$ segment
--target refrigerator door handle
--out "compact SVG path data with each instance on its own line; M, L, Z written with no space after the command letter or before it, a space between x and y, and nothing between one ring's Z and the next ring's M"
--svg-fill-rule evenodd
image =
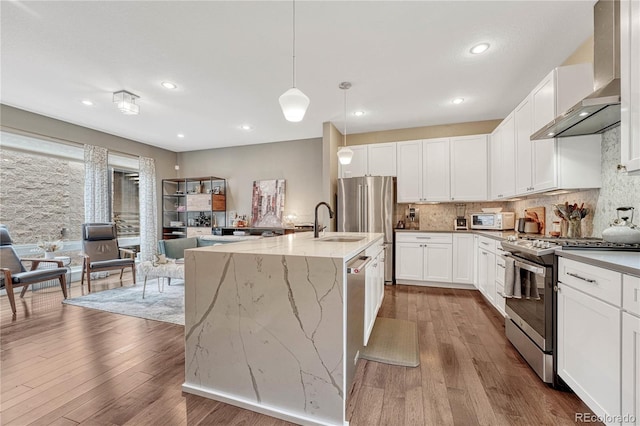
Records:
M360 229L360 232L369 232L369 202L368 185L365 185L364 188L364 212L364 227Z
M357 195L358 203L357 201L358 215L358 231L362 230L363 207L362 192L362 185L358 183L358 191Z

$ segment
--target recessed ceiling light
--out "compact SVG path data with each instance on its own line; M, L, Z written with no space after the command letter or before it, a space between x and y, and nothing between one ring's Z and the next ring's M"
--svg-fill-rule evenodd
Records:
M177 87L177 85L171 82L165 81L164 80L161 84L164 88L169 89L176 89Z
M471 48L470 51L473 54L480 54L486 51L490 46L490 44L488 43L481 43Z
M244 124L240 126L241 129L247 131L253 130L253 126L252 126L248 124Z
M550 132L546 135L550 137L551 137L555 135L555 133L554 132Z
M578 115L581 117L583 117L589 115L589 112L588 112L584 111L586 112L582 112Z
M178 136L176 137L180 138L184 138L185 136L184 134L180 133L176 135Z
M88 100L83 100L82 103L83 104L87 106L92 106L94 105L92 101Z
M364 116L365 114L365 112L363 111L355 111L353 114L358 117Z
M464 102L464 98L456 98L452 100L452 103L455 104L460 104Z

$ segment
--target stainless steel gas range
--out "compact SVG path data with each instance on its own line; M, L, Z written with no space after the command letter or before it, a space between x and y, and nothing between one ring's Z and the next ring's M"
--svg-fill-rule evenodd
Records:
M505 327L507 337L543 381L557 388L564 388L563 383L556 374L557 368L554 355L557 344L556 326L557 312L556 294L557 288L557 258L554 254L557 249L568 250L599 250L640 251L640 244L616 244L593 238L576 239L556 238L534 238L528 237L517 239L513 237L502 243L502 247L507 253L507 267L514 269L505 275L513 278L514 297L506 297L505 308L506 312ZM509 283L505 280L505 294Z

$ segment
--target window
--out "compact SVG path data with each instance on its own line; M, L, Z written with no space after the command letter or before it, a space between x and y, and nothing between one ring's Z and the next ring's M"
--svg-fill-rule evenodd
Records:
M38 242L63 240L64 244L61 254L72 257L74 266L79 262L77 254L81 251L81 226L84 221L84 150L82 146L53 140L0 131L0 222L8 226L15 245L21 256L39 255ZM110 188L111 197L110 216L118 225L119 236L125 240L123 245L133 246L138 244L140 224L139 219L138 158L109 152Z

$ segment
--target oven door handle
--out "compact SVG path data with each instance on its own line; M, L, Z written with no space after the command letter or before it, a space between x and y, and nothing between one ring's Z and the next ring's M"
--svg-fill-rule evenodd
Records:
M546 277L546 268L531 264L523 262L508 253L505 255L513 259L514 259L514 265L520 268L534 273L543 277Z

